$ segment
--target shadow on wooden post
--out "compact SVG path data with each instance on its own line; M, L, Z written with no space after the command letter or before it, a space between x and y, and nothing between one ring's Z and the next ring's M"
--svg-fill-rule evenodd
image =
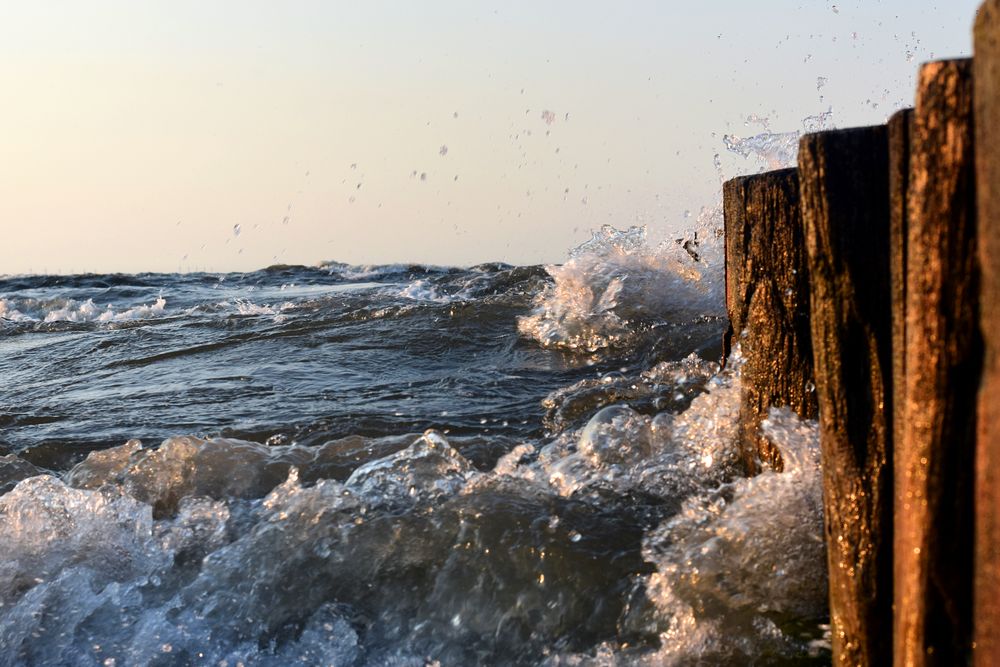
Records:
M902 414L902 429L895 434L895 604L894 655L896 665L958 665L968 661L972 634L972 479L974 444L975 403L981 369L981 344L978 332L978 272L976 252L971 60L929 62L921 68L910 145L910 168L907 217L905 320L905 384L894 389Z
M883 126L808 134L801 139L799 155L800 194L810 281L812 340L819 408L824 489L824 511L830 580L830 607L834 665L885 665L891 662L892 611L891 308L889 245L888 130Z
M976 522L974 594L974 663L980 667L1000 665L1000 0L989 0L980 7L974 30L974 60L973 69L979 257L981 274L980 307L980 328L985 341L983 374L978 403L975 478L975 518Z
M906 337L905 333L906 273L908 222L907 196L909 191L910 161L910 138L912 133L913 109L904 109L893 115L887 124L889 139L890 234L892 307L892 364L893 387L903 387L905 383L905 361ZM902 430L903 402L897 396L893 402L893 432L898 433Z
M781 470L780 455L770 442L759 435L759 428L770 407L789 406L802 418L817 418L810 335L808 277L799 206L799 183L796 169L786 169L729 180L723 187L726 248L726 299L730 325L725 352L729 353L729 338L739 339L745 361L742 371L743 397L741 408L739 445L743 462L749 475L760 472L760 461Z

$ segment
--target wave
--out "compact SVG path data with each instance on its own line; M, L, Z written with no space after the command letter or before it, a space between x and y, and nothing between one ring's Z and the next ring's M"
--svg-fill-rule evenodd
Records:
M14 487L0 498L0 547L6 558L0 573L0 639L11 662L58 664L82 660L108 664L180 663L270 665L305 663L424 665L430 658L446 665L491 661L556 665L672 664L749 660L762 654L793 659L826 651L822 629L825 594L817 425L774 410L762 432L783 452L784 470L741 478L734 445L741 393L738 356L722 373L715 364L692 357L647 372L647 382L698 390L682 410L643 414L621 403L606 405L579 426L569 427L546 443L520 443L487 469L476 467L443 432L388 438L348 437L311 446L178 436L150 449L136 441L96 452L59 478L6 456L0 462L0 486Z
M93 302L93 298L80 301L69 298L40 299L26 298L0 298L0 319L17 323L94 322L100 323L133 321L151 319L164 316L166 311L166 299L160 295L153 303L125 308L116 309L111 303L102 308Z
M319 264L318 268L325 271L331 276L347 281L378 281L406 276L413 277L417 276L438 275L457 272L463 270L456 267L448 267L432 265L399 263L393 264L373 264L355 265L334 261L327 261Z
M701 212L696 229L684 237L655 246L647 244L645 227L634 227L621 231L609 225L602 227L591 239L574 250L565 264L545 267L553 282L536 297L532 313L519 320L519 332L544 346L591 352L630 344L645 330L657 322L689 320L722 312L723 272L721 230L721 207Z

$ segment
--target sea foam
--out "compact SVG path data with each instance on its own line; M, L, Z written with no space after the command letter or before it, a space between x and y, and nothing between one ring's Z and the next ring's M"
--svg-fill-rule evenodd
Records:
M721 209L704 210L695 229L683 237L653 246L647 243L645 227L633 227L622 231L606 224L590 240L573 250L565 263L546 267L553 282L535 298L533 312L519 320L519 332L545 346L592 352L605 348L627 345L646 328L661 321L683 321L721 313L722 266L721 257Z

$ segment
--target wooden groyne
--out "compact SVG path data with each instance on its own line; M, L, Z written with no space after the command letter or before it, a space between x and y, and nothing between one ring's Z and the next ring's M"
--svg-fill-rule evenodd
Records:
M800 142L799 165L805 235L810 278L811 326L819 410L821 452L824 481L824 507L830 587L831 628L834 652L850 664L885 664L891 653L886 640L891 628L891 596L885 588L892 567L891 454L891 319L889 245L888 138L885 126L807 134Z
M781 467L778 455L759 435L759 422L770 406L791 405L802 417L819 416L833 655L836 665L1000 665L1000 0L989 0L978 11L973 59L936 61L921 66L914 108L896 113L885 126L819 132L802 137L797 168L735 179L724 184L727 310L732 321L725 348L738 339L745 354L740 448L749 473L758 472L761 461Z
M961 60L931 63L922 67L910 135L905 247L893 250L905 256L905 293L902 306L904 343L897 353L905 357L903 382L897 389L897 408L901 421L895 440L895 487L894 650L897 664L963 664L971 648L973 496L972 489L976 397L982 361L978 322L978 273L973 143L971 61Z
M979 10L974 28L973 109L975 120L975 180L980 279L979 301L980 331L984 340L984 357L976 421L974 568L974 653L976 666L1000 665L1000 0L988 0Z
M744 465L750 473L759 472L759 460L780 468L779 456L769 443L759 435L759 426L772 405L789 405L801 418L816 419L817 407L813 381L813 358L811 345L808 276L799 203L799 186L797 170L787 169L732 180L724 184L723 194L726 252L726 300L730 323L724 346L727 356L735 332L741 339L741 347L745 360L742 373L755 381L745 383L741 408L739 444Z

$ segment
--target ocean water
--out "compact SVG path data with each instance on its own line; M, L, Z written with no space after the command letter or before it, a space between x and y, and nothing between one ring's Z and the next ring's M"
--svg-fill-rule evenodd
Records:
M825 570L816 425L775 409L763 430L785 455L784 471L744 477L733 444L740 391L738 352L723 371L717 363L724 329L718 211L703 216L697 234L652 246L641 229L602 229L559 266L276 266L252 273L0 277L0 665L549 665L822 664L829 661Z

